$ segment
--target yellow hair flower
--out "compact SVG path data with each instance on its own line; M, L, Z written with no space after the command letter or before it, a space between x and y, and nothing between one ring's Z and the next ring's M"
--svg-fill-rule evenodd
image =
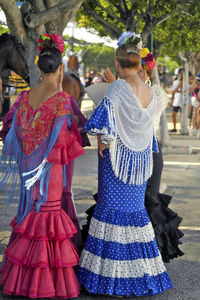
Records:
M142 58L146 57L148 53L150 53L149 49L147 48L142 48L141 51L141 56Z
M36 55L34 63L35 64L37 65L38 59L39 61L39 57L40 56Z

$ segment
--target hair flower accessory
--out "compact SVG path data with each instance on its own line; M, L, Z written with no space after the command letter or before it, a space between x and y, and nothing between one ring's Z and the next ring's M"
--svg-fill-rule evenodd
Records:
M143 67L148 70L150 70L154 68L156 64L155 65L155 60L153 54L151 53L150 52L148 48L143 48L141 51L142 62L141 62Z
M150 53L149 49L147 48L142 48L141 51L141 58L142 58L146 57L148 53Z
M142 43L141 36L140 34L133 33L135 32L126 31L122 33L118 40L118 44L117 42L118 47L123 46L121 45L129 43L134 45L139 49L143 48L142 47Z
M51 34L51 35L46 33L46 34L40 36L40 38L38 40L38 50L41 51L46 48L56 48L62 55L63 51L64 53L65 47L62 37L58 34Z

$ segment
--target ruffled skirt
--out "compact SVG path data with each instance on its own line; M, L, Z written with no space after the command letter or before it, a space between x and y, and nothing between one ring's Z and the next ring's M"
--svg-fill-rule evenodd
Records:
M108 153L104 151L104 158L99 158L99 170L98 197L96 206L90 224L89 233L80 260L80 266L78 272L79 283L91 293L124 296L139 296L159 294L173 286L173 285L164 265L157 245L153 228L144 205L146 183L140 186L128 185L116 178L111 166Z
M182 218L174 211L168 207L171 201L171 197L170 195L158 193L157 197L147 188L145 195L145 206L147 210L150 220L153 226L154 231L157 244L162 257L163 262L168 263L173 259L185 255L178 246L182 244L181 239L184 234L179 228ZM94 213L95 205L93 205L86 211L87 217L86 216L87 222L82 227L82 234L83 242L85 242L88 234L89 228L93 213ZM95 201L97 201L97 193L94 196Z
M136 213L122 212L101 207L97 204L91 221L89 233L80 261L80 267L78 273L78 277L81 284L90 292L96 294L101 294L125 296L137 296L158 294L169 288L173 287L172 283L166 270L159 252L151 223L145 209Z
M33 210L26 217L21 224L16 223L16 217L12 220L11 225L16 237L8 246L5 252L6 260L2 266L0 284L3 284L3 293L11 295L18 295L33 298L73 298L78 296L80 288L73 267L77 265L79 259L74 246L70 240L76 230L72 222L65 212L61 209L57 211L46 211L41 208L41 212L37 213Z

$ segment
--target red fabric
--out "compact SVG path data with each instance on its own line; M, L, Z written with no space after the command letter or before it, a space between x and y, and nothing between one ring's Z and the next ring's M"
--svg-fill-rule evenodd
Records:
M67 165L69 161L71 161L75 159L79 156L85 153L85 152L81 145L80 139L78 143L77 138L77 133L78 129L76 124L72 122L72 129L69 131L67 127L67 122L66 120L62 127L59 135L56 142L49 155L47 159L48 162L57 164L66 165Z
M80 288L75 274L72 267L66 268L39 268L41 267L34 268L30 268L23 266L13 264L8 260L6 263L6 267L1 279L0 284L4 284L3 292L6 294L13 295L13 294L32 298L73 298L78 297L79 292Z
M77 139L68 129L67 120L62 127L56 142L47 160L53 163L52 165L48 189L47 201L40 207L40 211L36 213L35 209L37 206L37 196L40 187L36 185L36 189L34 207L20 224L16 223L16 217L12 220L11 225L16 236L10 243L5 252L7 258L1 270L0 284L3 284L3 292L12 295L12 294L34 298L70 298L78 296L80 288L75 275L73 268L78 262L78 256L75 248L70 240L77 231L73 223L66 213L61 208L61 202L63 187L63 166L85 152L77 140ZM20 133L23 143L23 149L26 155L31 154L51 132L53 128L56 118L69 114L70 110L70 100L66 98L65 93L59 93L45 101L37 110L33 111L29 105L28 100L28 93L26 93L21 102L17 114L17 121L20 129Z
M79 131L78 126L75 120L72 120L71 122L71 126L70 133L76 136L77 140L81 146L82 142L82 139Z
M70 219L62 209L56 212L51 210L57 206L60 207L60 201L51 201L46 203L42 206L43 210L38 213L32 210L23 221L20 225L16 223L16 218L10 223L13 228L13 232L17 233L17 237L10 243L5 252L7 259L2 268L0 283L4 285L3 292L10 295L14 294L34 298L68 298L77 297L79 293L80 287L73 269L73 266L77 265L79 258L73 245L69 239L76 231L75 227ZM44 209L50 211L43 212Z
M43 142L45 138L51 134L56 118L63 116L70 115L70 107L71 101L69 97L66 93L62 92L57 93L51 97L42 102L38 109L33 110L29 103L29 97L30 90L25 93L21 102L18 110L16 115L17 123L19 127L20 135L22 139L22 144L24 152L27 156L31 153Z
M13 232L14 232L21 236L23 235L27 238L35 240L59 240L71 238L76 231L77 231L73 223L66 213L61 209L58 211L43 212L44 207L43 205L43 209L41 208L40 212L36 213L33 209L22 222L21 224L16 223L16 216L12 221L10 225L13 227ZM56 211L57 207L50 208ZM45 210L50 209L46 207L45 206Z
M72 244L69 239L65 240L56 241L48 240L31 240L27 238L18 236L11 245L7 248L5 253L7 258L13 263L19 265L34 268L41 267L39 268L60 267L71 267L77 265L79 258Z

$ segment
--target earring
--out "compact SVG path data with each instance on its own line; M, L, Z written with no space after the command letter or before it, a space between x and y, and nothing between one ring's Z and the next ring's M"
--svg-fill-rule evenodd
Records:
M61 82L61 73L60 71L58 78L58 84L62 83Z
M38 82L41 83L43 79L42 75L40 75Z
M41 83L44 77L44 73L41 71L39 79L40 84Z
M151 81L149 77L148 77L146 81L145 80L145 84L146 84L150 86L151 86Z

